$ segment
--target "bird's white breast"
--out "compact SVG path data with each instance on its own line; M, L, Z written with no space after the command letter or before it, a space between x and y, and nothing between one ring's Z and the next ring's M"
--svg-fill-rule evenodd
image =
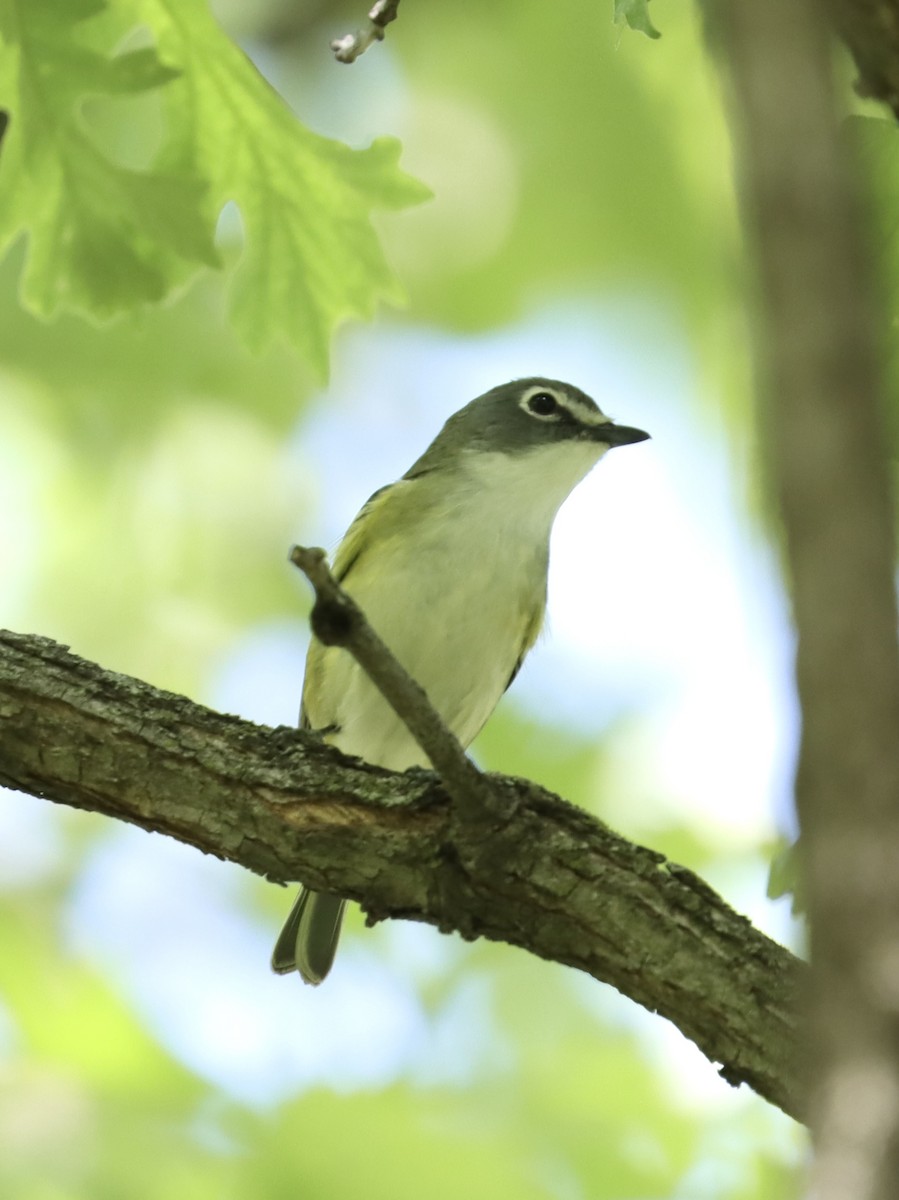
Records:
M448 493L438 473L402 483L396 501L406 509L391 516L398 526L395 536L378 536L347 574L344 585L364 609L370 622L410 674L422 685L439 713L465 746L471 742L490 715L507 686L528 635L542 619L545 602L549 533L558 506L603 452L597 443L563 444L516 456L499 454L472 456ZM309 655L317 654L315 697L305 692L306 713L312 728L338 727L327 740L349 753L394 769L427 763L406 729L347 652L315 646Z

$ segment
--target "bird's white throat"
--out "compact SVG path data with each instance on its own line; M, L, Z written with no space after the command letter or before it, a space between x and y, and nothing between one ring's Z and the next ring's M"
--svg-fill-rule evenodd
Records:
M537 533L548 533L557 512L570 493L607 451L608 447L591 439L542 445L515 454L474 452L466 455L466 475L471 482L473 499L482 506L484 519L503 517L503 523L513 522Z

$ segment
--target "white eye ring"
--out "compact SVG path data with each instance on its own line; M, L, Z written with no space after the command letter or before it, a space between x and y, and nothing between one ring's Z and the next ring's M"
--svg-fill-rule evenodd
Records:
M537 388L525 395L520 402L522 408L530 415L541 421L558 421L562 414L563 406L556 394L547 388Z

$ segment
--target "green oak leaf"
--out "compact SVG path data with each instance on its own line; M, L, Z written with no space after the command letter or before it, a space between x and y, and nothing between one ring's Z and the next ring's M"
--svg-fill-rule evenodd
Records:
M800 861L800 848L798 840L791 843L785 839L781 839L776 846L770 863L767 887L767 896L771 899L777 899L787 896L791 896L791 911L794 916L803 916L807 911L807 896Z
M399 143L384 138L361 152L307 130L246 57L217 26L203 0L0 0L0 108L11 114L0 153L0 252L24 233L30 241L22 297L35 312L48 316L65 306L100 319L163 299L204 266L220 265L213 239L218 218L227 202L236 202L243 226L244 252L235 274L231 306L233 320L250 346L259 350L281 335L298 347L320 376L326 374L330 334L341 319L371 316L379 299L400 301L402 293L384 257L370 217L373 209L396 209L428 198L428 190L398 169ZM148 169L135 170L118 163L99 145L81 117L85 97L133 94L158 89L166 122L161 147ZM154 47L116 53L125 35L138 28L149 31Z
M626 23L629 28L643 33L654 40L662 35L653 25L649 16L648 4L650 0L614 0L614 21L619 24Z
M133 170L111 160L96 143L81 118L80 101L90 95L118 95L154 89L170 82L178 72L147 49L116 55L99 53L81 35L103 6L95 0L0 0L0 105L10 116L0 155L0 251L26 233L30 246L22 284L22 300L36 313L48 317L64 306L96 318L108 318L128 308L159 300L203 265L218 265L208 211L204 211L206 183L192 170Z
M232 318L250 346L259 350L280 333L297 345L319 374L326 372L329 336L337 323L350 316L370 317L379 299L401 301L401 291L387 263L370 219L371 209L397 209L428 198L428 189L398 170L399 142L382 138L362 152L307 130L241 51L218 29L203 0L132 0L137 17L154 31L162 57L181 66L182 76L166 89L172 133L166 161L192 166L208 181L216 207L235 201L243 224L244 251L232 292Z

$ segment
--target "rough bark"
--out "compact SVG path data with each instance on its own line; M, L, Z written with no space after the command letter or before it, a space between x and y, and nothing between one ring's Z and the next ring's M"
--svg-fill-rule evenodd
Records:
M757 248L762 301L759 367L762 434L779 495L798 636L796 676L804 723L796 794L807 875L812 950L810 1112L818 1150L813 1193L822 1200L893 1200L899 1178L899 651L894 573L895 551L877 296L856 193L859 172L837 130L828 29L811 0L730 0L728 46L735 88L734 121L739 131L741 174L748 224ZM888 14L893 5L843 5Z
M593 817L529 782L498 776L487 777L502 795L502 820L490 831L460 823L437 777L425 771L396 774L345 757L295 729L258 727L84 662L49 640L0 632L0 783L61 803L109 815L169 835L277 881L297 880L359 900L372 919L406 916L470 938L484 935L589 973L678 1025L734 1085L744 1082L789 1113L798 1114L795 1050L797 1035L795 999L805 967L787 951L760 933L691 872L615 835Z

